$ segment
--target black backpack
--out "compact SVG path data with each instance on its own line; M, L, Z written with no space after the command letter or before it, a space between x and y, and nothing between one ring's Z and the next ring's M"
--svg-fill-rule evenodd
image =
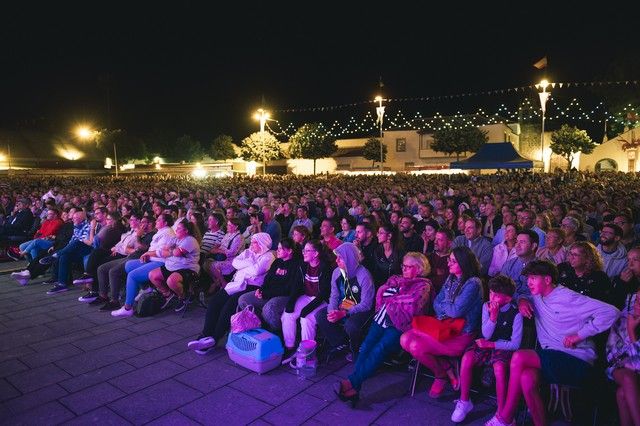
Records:
M161 308L165 301L163 296L157 291L153 291L145 294L138 300L135 311L136 316L141 317L145 317L152 316L160 312Z

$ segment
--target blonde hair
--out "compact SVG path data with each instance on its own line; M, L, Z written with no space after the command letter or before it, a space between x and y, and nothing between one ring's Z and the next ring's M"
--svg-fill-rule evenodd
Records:
M572 244L571 249L576 248L580 249L585 256L587 260L587 269L590 271L602 271L604 266L602 258L596 247L590 242L584 241L578 241Z
M403 259L411 259L414 265L418 266L420 270L417 276L426 276L430 274L431 268L429 262L423 253L415 252L407 252L403 258Z

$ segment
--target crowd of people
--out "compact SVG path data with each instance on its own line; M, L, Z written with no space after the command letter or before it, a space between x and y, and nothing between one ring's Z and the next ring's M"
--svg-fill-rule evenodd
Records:
M494 386L498 408L489 425L512 425L522 396L536 425L547 422L540 385L551 384L588 389L611 383L621 425L640 425L640 280L640 177L634 174L597 174L581 173L534 174L522 172L475 176L453 175L340 176L195 179L185 176L70 178L7 178L0 186L0 241L5 259L27 259L28 267L12 275L21 286L48 273L49 296L64 292L76 284L85 290L78 300L117 317L129 317L145 293L154 292L162 297L162 308L183 312L193 302L207 307L202 332L187 346L203 356L214 349L230 330L230 318L238 308L252 305L266 328L282 336L286 360L293 357L298 340L323 340L332 354L343 353L354 364L351 376L337 383L334 390L341 400L356 404L363 385L387 359L406 351L434 375L428 395L438 399L449 385L459 394L451 419L461 423L474 408L470 396L474 369L481 369L483 381Z

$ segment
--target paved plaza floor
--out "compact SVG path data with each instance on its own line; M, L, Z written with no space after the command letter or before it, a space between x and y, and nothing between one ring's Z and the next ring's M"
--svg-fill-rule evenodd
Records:
M205 309L192 307L184 318L170 310L149 318L116 319L76 300L82 294L78 288L53 296L46 296L47 286L41 284L42 278L22 287L7 275L0 275L0 423L33 425L68 424L119 425L123 424L184 425L192 424L231 425L250 424L255 425L324 424L353 426L363 424L388 425L449 425L455 397L450 391L441 400L432 400L425 394L430 382L426 378L419 381L416 396L409 396L410 374L407 370L386 369L364 384L359 405L354 410L337 399L331 385L351 372L353 366L341 357L319 368L317 376L310 380L300 380L290 367L282 367L260 376L232 363L222 347L202 357L187 349L186 344L196 336L202 327ZM479 402L465 424L483 424L496 410L491 400Z

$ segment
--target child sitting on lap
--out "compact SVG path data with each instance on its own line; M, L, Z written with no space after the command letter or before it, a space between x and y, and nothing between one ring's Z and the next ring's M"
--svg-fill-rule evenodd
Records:
M496 380L496 398L499 409L504 405L508 383L507 371L513 352L519 348L522 336L522 317L516 304L511 302L516 288L515 283L510 278L503 275L499 275L489 280L489 301L483 304L482 311L482 330L483 338L477 339L474 344L465 353L462 358L460 376L461 394L451 418L455 422L462 422L466 416L473 408L469 395L474 367L492 365Z

